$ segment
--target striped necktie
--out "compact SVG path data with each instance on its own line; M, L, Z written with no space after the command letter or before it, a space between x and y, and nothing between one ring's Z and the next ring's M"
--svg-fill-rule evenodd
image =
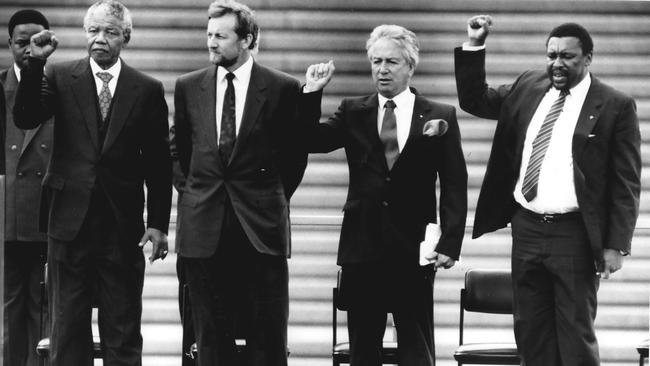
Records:
M537 195L538 181L541 168L544 158L550 142L554 125L562 111L568 91L562 90L559 96L550 109L539 131L532 144L532 150L522 185L522 194L528 202L532 201Z

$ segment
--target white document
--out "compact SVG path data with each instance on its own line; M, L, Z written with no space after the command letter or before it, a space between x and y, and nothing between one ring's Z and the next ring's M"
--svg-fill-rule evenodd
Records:
M434 251L441 236L441 230L439 225L431 223L427 225L425 235L424 241L422 241L420 245L420 249L419 262L422 267L435 262L435 259L431 260L427 260L426 256L431 254Z

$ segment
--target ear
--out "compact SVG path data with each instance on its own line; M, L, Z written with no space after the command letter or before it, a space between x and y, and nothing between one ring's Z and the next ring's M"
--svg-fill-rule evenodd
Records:
M125 32L124 37L124 43L125 45L129 43L131 37L131 33L129 32Z
M245 38L243 38L240 40L242 48L243 49L249 49L252 43L253 39L253 37L251 33L247 34Z
M585 65L587 66L591 66L590 65L592 61L593 54L591 51L586 57L585 61Z

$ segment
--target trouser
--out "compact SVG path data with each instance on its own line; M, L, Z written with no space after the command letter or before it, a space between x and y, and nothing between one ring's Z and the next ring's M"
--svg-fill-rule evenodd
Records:
M103 194L94 193L90 207L78 236L73 241L63 242L50 238L48 256L48 288L52 312L52 324L50 361L52 366L93 365L91 319L92 307L97 305L99 333L104 354L103 366L142 366L142 339L141 332L142 294L144 275L144 257L137 238L123 238L119 235L115 220Z
M38 358L36 354L36 348L41 336L47 335L46 329L48 314L45 308L41 315L41 283L44 278L44 271L47 253L47 242L6 242L5 247L4 334L4 365L13 366L38 366ZM41 316L43 316L43 329L41 329Z
M596 366L600 364L598 346L594 328L597 304L597 293L599 282L585 227L579 214L564 215L559 219L552 222L544 222L526 210L520 208L512 219L513 248L512 253L512 273L513 279L515 335L518 347L526 366Z
M184 273L189 289L192 318L198 349L197 365L202 366L242 365L257 366L287 366L288 282L287 258L259 253L251 244L236 218L232 208L227 206L224 230L216 252L209 258L183 258ZM239 357L236 352L235 338L244 338L246 342L246 352Z
M400 268L389 261L384 263L375 263L343 266L342 286L347 291L346 300L348 307L348 329L351 356L350 366L375 366L382 365L381 359L383 338L386 326L387 313L392 313L397 335L399 366L435 366L434 322L433 317L433 285L435 273L430 266L423 268L416 266L405 266Z

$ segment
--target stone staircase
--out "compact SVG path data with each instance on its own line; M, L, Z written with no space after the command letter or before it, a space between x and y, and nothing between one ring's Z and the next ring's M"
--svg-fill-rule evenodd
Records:
M488 44L487 68L489 81L494 84L511 82L519 72L532 67L543 67L546 34L553 26L566 21L579 22L592 32L596 52L591 70L596 76L635 97L641 124L644 169L641 202L642 213L633 245L633 256L626 259L624 270L600 285L597 327L604 366L633 365L638 358L633 345L648 335L650 284L650 205L648 168L650 160L650 1L435 0L375 1L355 0L302 1L298 0L242 0L256 10L262 27L259 61L301 78L310 63L335 60L337 71L323 98L323 117L334 112L342 97L369 93L373 90L364 48L365 41L372 27L384 23L401 24L417 33L421 43L421 62L412 83L426 97L458 106L453 71L453 49L465 40L465 21L470 15L487 13L494 17L495 25ZM292 202L294 252L290 264L291 309L289 335L290 366L317 366L330 364L331 330L331 291L337 271L335 260L342 206L346 198L348 175L343 152L312 156L306 175ZM168 105L173 112L173 83L180 74L208 65L205 43L206 8L210 1L184 0L124 0L133 13L134 26L133 40L122 56L127 63L162 80L166 88ZM510 236L508 229L470 241L471 220L489 151L495 123L471 117L459 109L458 114L469 173L470 218L460 263L454 269L439 272L435 288L436 345L439 366L455 365L451 355L458 339L458 301L464 273L469 268L509 268ZM177 281L175 275L175 258L172 254L164 261L147 266L144 295L143 329L146 366L180 365L180 324L177 307ZM60 41L55 61L85 56L85 40L80 26L89 0L0 0L0 28L6 28L9 16L16 10L26 7L38 8L46 14ZM511 317L490 318L482 316L468 318L469 338L512 339ZM0 69L11 65L9 51L0 54ZM344 316L338 332L343 339L346 335ZM6 38L0 38L0 46L6 47ZM171 244L174 238L172 222Z

